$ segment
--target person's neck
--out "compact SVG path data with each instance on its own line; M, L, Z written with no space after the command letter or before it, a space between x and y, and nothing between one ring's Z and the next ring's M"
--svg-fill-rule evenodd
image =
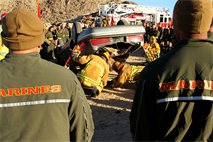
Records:
M36 47L31 49L25 50L16 51L14 50L10 50L10 53L19 54L25 54L35 52L39 53L40 51L41 46Z
M207 33L194 34L190 34L186 33L187 34L182 34L184 35L180 36L180 40L187 39L207 39L208 37Z
M213 32L213 26L210 26L209 32Z

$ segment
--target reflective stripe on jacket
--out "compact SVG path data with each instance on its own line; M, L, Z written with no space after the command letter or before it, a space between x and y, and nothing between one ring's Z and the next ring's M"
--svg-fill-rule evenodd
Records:
M160 54L160 47L158 43L153 43L155 44L151 44L151 51L154 57L154 58L155 59L151 60L152 61L156 60L158 58L158 54ZM150 61L149 55L150 54L146 54L145 57L146 61ZM150 47L150 46L149 45L149 47Z
M81 72L77 74L77 78L78 77L87 81L91 83L92 84L99 85L103 82L101 82L101 77L102 77L104 72L104 68L98 64L92 61L91 60ZM87 69L91 66L93 66L93 65L98 67L98 69L99 67L101 71L100 72L98 77L97 75L97 80L94 79L89 77L85 76L84 75Z
M77 76L79 80L83 85L91 87L92 86L100 86L102 88L107 85L107 79L109 71L109 68L106 62L100 57L96 55L90 55L86 56L79 56L73 59L76 62L82 64L86 64L86 65L77 75Z
M113 78L113 85L112 83L111 87L116 88L116 87L120 87L127 81L131 81L136 80L134 81L138 80L140 73L143 69L146 66L140 66L128 65L124 65L124 66L120 71L118 75L114 80Z

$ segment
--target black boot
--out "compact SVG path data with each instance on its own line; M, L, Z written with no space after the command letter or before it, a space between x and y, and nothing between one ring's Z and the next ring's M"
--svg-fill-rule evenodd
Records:
M91 97L95 97L94 98L99 94L99 91L96 86L93 86L92 90Z

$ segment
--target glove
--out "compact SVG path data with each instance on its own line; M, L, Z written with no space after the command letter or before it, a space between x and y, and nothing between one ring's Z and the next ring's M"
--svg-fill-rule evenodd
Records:
M72 59L75 60L79 55L80 54L71 54Z

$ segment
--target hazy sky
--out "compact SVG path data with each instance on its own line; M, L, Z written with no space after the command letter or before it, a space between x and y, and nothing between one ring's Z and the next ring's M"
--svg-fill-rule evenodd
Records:
M173 9L175 4L177 0L129 0L132 1L136 2L138 5L151 6L155 6L165 8L169 8L170 15L171 14L173 14Z

